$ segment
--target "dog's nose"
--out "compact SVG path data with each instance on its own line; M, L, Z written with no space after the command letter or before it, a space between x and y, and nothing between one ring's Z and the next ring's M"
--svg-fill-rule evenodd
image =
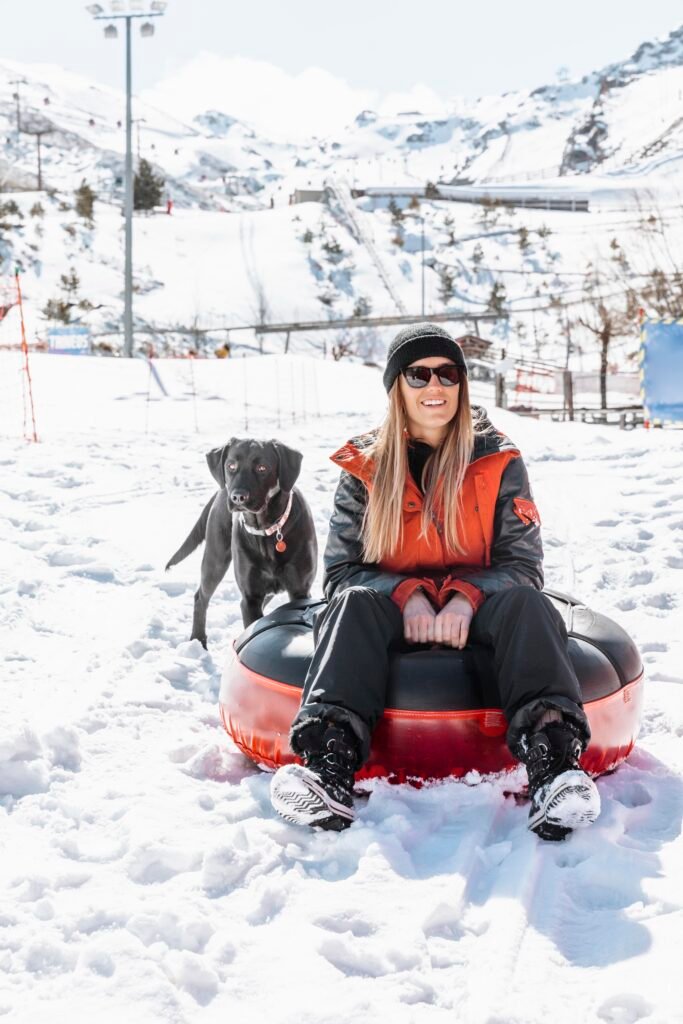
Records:
M249 492L238 490L233 490L230 494L231 501L238 506L245 504L249 497Z

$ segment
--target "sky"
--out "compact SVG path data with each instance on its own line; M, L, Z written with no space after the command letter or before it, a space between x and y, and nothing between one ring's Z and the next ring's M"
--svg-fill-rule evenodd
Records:
M574 78L629 55L646 39L663 36L683 24L683 12L679 0L650 0L646 5L624 0L573 0L561 16L546 0L480 0L479 4L442 0L421 0L419 17L414 0L348 0L342 6L304 0L264 0L251 4L219 0L170 0L165 16L157 20L153 39L134 38L134 89L157 101L182 99L190 83L201 80L202 101L273 130L287 109L298 109L301 130L323 130L327 113L333 121L348 120L366 106L388 113L409 109L438 114L457 95L468 98L539 86L556 80L558 69L565 66ZM1 0L0 59L55 63L111 87L122 88L124 77L123 43L103 39L103 22L93 22L82 0Z

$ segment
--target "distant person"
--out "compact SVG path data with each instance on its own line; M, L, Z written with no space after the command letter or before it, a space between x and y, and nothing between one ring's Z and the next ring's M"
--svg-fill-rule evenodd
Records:
M166 203L166 213L167 215L171 215L173 210L173 202L172 198L168 197Z
M501 704L508 722L507 743L513 755L527 766L531 804L528 827L544 840L559 840L596 819L601 808L597 787L578 762L591 736L570 654L564 619L541 590L543 583L540 521L519 449L490 423L484 410L470 405L467 368L461 347L439 325L424 323L404 327L390 345L383 379L390 405L381 428L348 441L332 458L341 468L324 559L324 590L329 603L314 625L315 649L305 682L301 704L290 731L290 747L304 762L280 767L270 783L274 809L291 822L339 830L353 822L353 777L369 756L372 732L383 712L389 668L388 650L419 643L463 649L469 641L492 648Z

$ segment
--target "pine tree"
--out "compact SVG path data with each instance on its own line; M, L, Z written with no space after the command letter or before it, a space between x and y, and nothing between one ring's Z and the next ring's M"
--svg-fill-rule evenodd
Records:
M438 270L439 282L439 296L443 305L447 306L454 294L454 288L455 274L452 267L443 264Z
M404 215L402 209L399 207L394 198L391 198L388 208L391 215L392 221L396 226L400 225L404 219Z
M134 177L134 210L150 210L161 203L165 181L163 177L155 174L151 165L146 159L140 158L138 169Z
M83 179L79 188L75 190L75 210L78 216L92 224L94 217L94 203L96 195L93 189Z
M366 317L370 315L372 311L372 305L370 299L361 295L357 299L354 305L352 316L355 317Z
M70 299L74 299L80 287L80 280L74 268L72 267L68 275L64 274L60 275L60 284Z
M477 242L473 250L471 258L475 271L479 271L478 270L484 258L484 252L481 244Z
M505 304L507 300L505 285L501 281L496 281L493 285L488 301L487 310L501 317L505 314Z

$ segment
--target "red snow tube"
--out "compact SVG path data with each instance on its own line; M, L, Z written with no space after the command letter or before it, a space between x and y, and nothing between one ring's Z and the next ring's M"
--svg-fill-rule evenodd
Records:
M473 644L461 651L437 647L396 654L392 662L386 709L373 734L370 758L356 778L389 777L398 781L461 776L472 770L487 774L512 768L516 763L505 744L506 720L499 704L491 651ZM309 599L289 602L255 622L234 642L232 654L223 676L220 695L220 711L225 728L239 749L260 766L271 770L296 759L288 747L288 730L299 706L303 684L313 649L312 625L325 603ZM617 624L565 594L544 591L564 617L569 635L569 652L581 686L584 705L592 731L592 740L581 761L585 769L595 775L614 769L628 756L638 735L643 701L643 668L636 645Z

